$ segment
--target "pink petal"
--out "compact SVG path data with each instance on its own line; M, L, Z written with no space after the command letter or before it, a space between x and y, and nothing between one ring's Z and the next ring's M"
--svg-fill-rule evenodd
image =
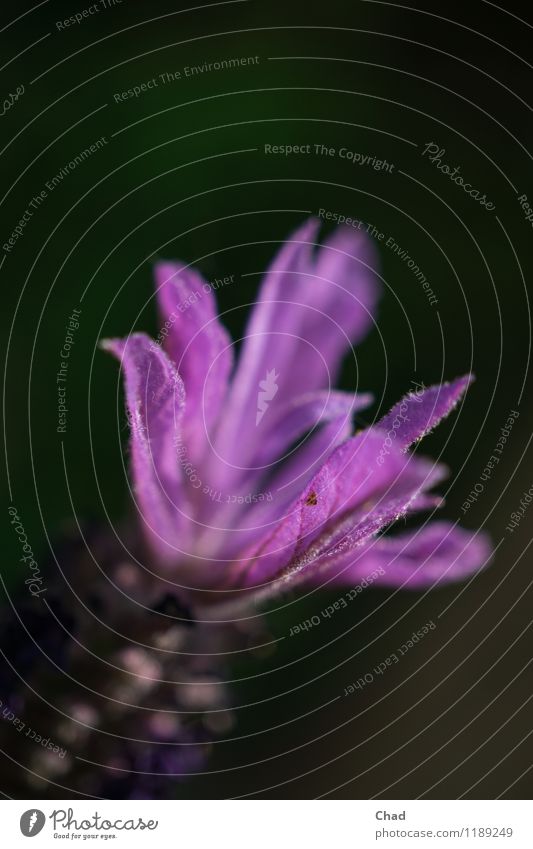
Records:
M416 458L406 457L393 447L380 465L376 461L383 439L383 432L369 429L339 446L330 456L286 513L259 543L244 552L237 569L239 580L248 586L261 583L269 579L306 551L321 534L327 534L329 528L347 515L352 526L374 516L378 527L391 520L388 513L398 513L400 506L412 501L422 491L430 488L442 477L443 469ZM374 528L372 521L369 527Z
M284 452L298 439L307 433L333 421L344 419L351 421L354 413L372 404L372 396L366 394L356 395L339 391L319 391L296 397L278 410L270 425L263 432L259 431L257 439L258 443L253 459L256 464L267 464L283 459ZM309 435L304 443L309 441Z
M251 464L257 440L257 417L261 413L260 424L265 426L276 417L276 412L298 395L332 387L344 355L370 328L380 290L374 271L376 261L372 246L361 234L345 229L332 235L313 257L312 253L319 222L310 219L284 245L266 275L248 325L237 370L230 391L228 414L221 423L217 438L217 449L223 460L220 476L231 476L231 467Z
M206 448L206 433L211 435L227 393L229 377L232 367L232 340L218 318L215 298L212 290L199 273L176 263L160 262L155 267L157 298L162 329L166 326L164 346L183 380L187 396L187 413L183 428L189 456L193 462L199 462Z
M419 392L410 392L376 425L381 429L388 432L390 438L400 447L405 450L414 442L431 432L436 425L453 410L474 378L471 374L450 382L432 386Z
M462 580L486 565L490 558L492 549L488 536L482 532L474 533L445 521L429 523L420 529L395 535L387 535L372 540L361 548L347 551L340 556L332 558L323 570L312 573L313 583L318 583L354 586L373 575L372 583L377 586L400 587L410 589L422 589L440 583Z

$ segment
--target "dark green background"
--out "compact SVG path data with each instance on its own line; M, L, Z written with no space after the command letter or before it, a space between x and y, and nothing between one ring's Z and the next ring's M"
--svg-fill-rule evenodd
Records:
M182 792L194 796L258 793L290 797L317 796L344 784L334 795L366 798L397 782L385 796L414 797L443 777L431 796L456 797L480 779L470 795L484 797L501 794L531 764L530 715L531 677L527 670L509 684L532 654L529 631L511 646L531 617L529 515L511 537L504 529L533 477L529 451L531 396L527 375L530 338L527 290L531 276L531 225L525 222L511 185L533 197L530 139L531 29L516 3L500 12L489 3L418 4L417 9L376 2L284 3L228 3L190 11L175 3L123 3L61 33L54 23L85 6L51 1L2 31L2 93L25 84L25 96L2 119L3 244L33 195L75 155L104 134L110 143L66 178L45 201L2 266L2 323L9 346L6 374L6 450L12 494L34 548L42 559L73 513L92 519L120 518L127 506L122 454L117 439L117 367L95 347L102 336L127 334L133 327L157 333L150 264L160 256L195 262L209 279L234 274L237 282L219 293L219 303L234 334L240 334L259 278L240 275L262 271L279 243L306 215L323 207L372 222L409 252L428 278L438 298L439 319L409 269L389 251L381 249L382 273L388 289L379 310L378 325L345 368L342 385L374 391L383 412L417 380L428 384L473 370L478 377L459 416L446 422L424 443L424 451L445 461L453 471L443 515L453 521L488 460L511 408L521 412L499 467L464 524L487 527L500 548L495 563L465 590L456 586L422 596L372 591L315 633L285 641L275 656L236 668L243 679L239 702L267 702L239 711L241 742L216 744L210 777L197 778ZM318 709L456 599L433 634L395 670L358 696ZM66 321L90 282L68 376L68 431L64 438L69 495L56 423L55 379ZM124 103L114 103L113 94L184 65L257 54L260 64L180 80ZM263 144L318 143L366 152L396 164L390 175L331 157L264 155ZM430 140L446 149L445 159L497 204L495 214L484 210L420 156ZM277 637L327 603L322 595L270 616L271 629ZM4 519L1 574L10 588L21 579L18 542ZM531 781L526 774L507 795L528 795ZM30 6L3 7L5 25ZM18 53L48 32L49 36L24 54ZM283 55L315 58L270 61Z

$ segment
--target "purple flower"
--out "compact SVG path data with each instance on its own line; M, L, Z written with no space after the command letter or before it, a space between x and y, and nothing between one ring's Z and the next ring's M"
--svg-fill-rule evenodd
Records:
M344 357L371 329L380 292L373 246L361 233L339 227L317 250L316 239L319 222L310 219L285 243L267 272L251 314L235 365L233 343L218 318L213 288L193 269L166 261L155 266L156 294L162 328L156 343L143 333L102 343L122 361L131 438L131 472L135 502L151 553L154 571L175 583L189 604L203 606L224 601L249 603L288 588L332 583L354 585L374 573L376 584L419 588L465 577L486 564L491 547L484 534L465 531L446 521L428 522L418 529L388 535L391 524L418 511L434 511L443 501L430 491L446 476L446 469L409 450L458 404L471 380L470 375L445 384L413 390L383 418L353 435L352 417L373 402L370 394L353 394L332 389Z

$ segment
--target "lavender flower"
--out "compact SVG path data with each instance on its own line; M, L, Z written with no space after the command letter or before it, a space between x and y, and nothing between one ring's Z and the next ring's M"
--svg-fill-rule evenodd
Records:
M467 576L485 563L491 550L484 534L473 534L442 520L396 536L382 534L395 522L418 511L435 509L443 502L430 491L446 476L446 470L408 450L456 406L471 380L470 376L410 393L382 419L352 436L352 416L372 403L371 395L332 391L344 354L370 330L380 292L372 246L360 233L338 228L315 253L318 222L310 219L287 241L267 272L252 312L235 367L231 340L218 318L213 291L194 269L165 261L155 267L157 304L167 332L161 347L141 332L103 345L121 360L131 432L131 471L135 501L156 572L174 583L182 599L194 609L233 609L298 586L338 583L355 584L379 564L383 569L382 584L418 588Z

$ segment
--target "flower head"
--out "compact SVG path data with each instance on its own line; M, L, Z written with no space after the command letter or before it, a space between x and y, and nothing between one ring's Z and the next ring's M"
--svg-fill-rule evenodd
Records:
M322 583L356 584L379 566L377 583L416 588L463 577L483 566L491 553L487 538L444 521L428 522L418 529L394 535L387 533L393 523L418 511L432 511L443 502L431 492L447 471L410 449L459 403L472 376L409 392L385 417L353 435L353 416L372 403L371 395L336 391L333 387L345 354L367 334L374 320L380 289L372 243L360 233L339 227L319 248L316 242L319 221L309 220L285 243L267 272L252 310L236 364L232 340L219 320L213 290L194 269L165 261L155 266L156 296L164 331L162 346L142 333L102 343L121 360L131 435L131 471L134 498L156 570L175 583L189 603L205 605L236 598L245 603L297 586Z

